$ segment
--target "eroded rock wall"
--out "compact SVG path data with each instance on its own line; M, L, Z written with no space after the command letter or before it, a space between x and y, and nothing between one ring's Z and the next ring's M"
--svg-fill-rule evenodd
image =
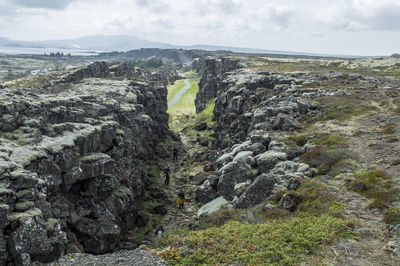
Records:
M212 157L214 172L196 191L197 199L204 203L221 196L228 200L230 205L236 208L248 208L262 202L266 197L279 190L285 190L290 180L313 176L316 172L305 164L294 160L304 152L304 148L293 152L282 141L280 132L291 131L303 127L299 120L302 115L317 113L317 106L307 98L308 91L302 89L302 84L308 80L313 79L312 75L304 73L274 73L243 68L220 73L216 70L225 68L217 66L216 61L208 60L203 67L202 75L199 87L204 89L197 95L196 106L200 108L210 99L211 93L216 95L214 114L216 124L214 128L216 139L213 146L220 152ZM237 62L236 66L245 65L241 62ZM230 68L231 64L227 63L226 69ZM227 62L221 59L220 63Z
M221 82L224 77L224 73L235 69L240 68L239 59L231 57L205 57L194 60L192 64L193 69L194 69L198 72L200 77L199 86L199 90L196 96L195 103L196 109L196 113L198 113L205 109L209 103L211 99L216 98L218 90L222 90L221 86L222 82Z
M118 245L121 235L128 230L134 229L141 218L138 212L141 206L141 198L146 180L146 161L154 156L156 146L168 133L168 121L166 96L167 92L165 87L152 82L91 78L82 80L80 75L74 74L76 84L64 89L58 89L56 94L48 94L49 89L36 89L33 94L30 89L2 89L0 93L0 266L9 263L26 265L36 260L46 262L54 260L63 253L81 251L98 254L113 251Z

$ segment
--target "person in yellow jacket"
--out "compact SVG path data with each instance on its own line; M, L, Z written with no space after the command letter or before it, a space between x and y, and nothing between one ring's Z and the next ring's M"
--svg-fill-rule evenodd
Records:
M180 210L183 210L185 198L184 195L184 194L182 191L178 193L178 197L176 202L179 206Z

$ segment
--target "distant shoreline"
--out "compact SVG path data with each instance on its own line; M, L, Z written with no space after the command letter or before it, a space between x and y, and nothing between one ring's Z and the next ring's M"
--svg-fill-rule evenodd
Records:
M51 53L58 53L56 52L62 53L65 55L71 54L69 55L73 56L94 56L99 54L101 52L95 51L81 50L73 49L51 48L42 48L20 47L10 47L0 46L0 54L15 55L24 55L22 54L29 55L44 55L45 53L48 55Z

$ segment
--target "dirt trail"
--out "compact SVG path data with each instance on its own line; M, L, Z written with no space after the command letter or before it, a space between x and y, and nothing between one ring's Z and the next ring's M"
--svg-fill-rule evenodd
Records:
M168 211L159 224L167 231L178 229L189 226L194 223L197 217L197 212L199 207L194 201L195 196L194 192L197 186L197 182L193 175L203 171L203 167L200 163L197 166L192 164L192 158L196 153L205 149L194 142L184 135L181 135L181 147L178 147L180 151L177 162L170 158L167 163L170 165L171 174L170 182L168 186L164 184L165 180L165 174L163 170L160 171L160 177L156 181L161 193L165 195L165 199L161 201ZM153 228L154 232L149 234L144 240L143 243L150 247L154 247L156 245L154 235L157 228ZM183 191L185 196L185 201L183 210L179 210L179 206L176 202L179 191Z
M345 186L351 174L342 174L333 179L328 179L323 181L330 186L337 199L345 204L345 216L353 220L358 224L354 229L359 240L343 240L326 249L329 258L330 256L329 264L342 265L400 265L400 258L399 254L400 244L400 226L396 227L390 226L383 222L383 212L376 209L370 209L367 205L371 202L358 193L348 190ZM389 99L389 104L386 108L378 104L374 105L379 107L378 111L344 123L326 124L324 126L325 130L344 136L349 140L349 149L359 155L360 169L365 169L378 168L395 177L397 185L400 185L400 166L393 166L392 162L400 157L400 142L392 140L396 138L400 139L399 124L400 126L400 115L394 114L390 108L392 108L391 99ZM388 124L393 124L397 125L397 131L389 135L382 134L382 128Z

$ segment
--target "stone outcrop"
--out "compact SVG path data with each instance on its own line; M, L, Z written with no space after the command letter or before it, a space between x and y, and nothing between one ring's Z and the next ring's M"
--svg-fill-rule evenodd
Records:
M68 251L81 251L98 254L112 251L116 248L123 233L136 228L136 223L142 220L140 216L141 198L146 182L146 160L151 159L156 152L155 146L168 134L167 116L166 88L154 82L122 80L107 78L86 78L90 76L111 76L105 65L97 63L84 70L80 69L64 76L64 81L68 80L76 84L54 88L18 89L3 88L0 93L0 266L9 262L27 265L34 261L49 262Z
M206 58L193 64L201 76L196 102L196 111L201 111L208 103L211 98L215 97L214 119L216 123L214 128L216 139L212 146L220 151L213 161L213 167L216 175L211 175L196 191L196 197L200 202L205 203L221 196L236 208L248 208L260 203L270 195L279 190L285 190L290 180L314 176L314 171L308 165L292 161L305 152L303 148L292 152L276 136L278 131L289 131L301 128L300 118L304 115L318 113L317 106L299 89L305 81L314 78L304 73L276 73L245 69L247 63L239 58L227 57L225 58Z
M221 196L211 201L204 205L199 209L197 213L198 217L211 215L216 212L225 207L229 204L229 201L225 200L223 196Z
M214 115L216 122L216 134L218 147L227 147L247 139L254 130L268 131L279 130L287 131L301 128L301 124L297 119L303 115L314 113L317 107L314 103L306 100L295 92L297 87L307 79L307 74L298 73L292 74L285 74L243 70L236 70L225 74L226 78L221 82L215 104Z
M220 90L221 82L224 73L235 69L239 68L239 60L234 58L226 57L219 58L211 57L206 57L199 59L195 60L192 64L194 69L198 72L201 78L199 82L199 90L195 99L196 111L198 113L205 109L205 108L209 103L209 101L217 96L217 92Z
M53 82L54 85L75 83L80 81L86 78L114 78L118 79L123 78L129 78L134 79L138 81L152 82L166 86L171 83L180 78L180 77L176 70L171 69L166 67L151 71L136 67L133 63L129 62L114 65L109 68L105 62L96 62L92 64L85 67L78 68L68 72L61 76Z

